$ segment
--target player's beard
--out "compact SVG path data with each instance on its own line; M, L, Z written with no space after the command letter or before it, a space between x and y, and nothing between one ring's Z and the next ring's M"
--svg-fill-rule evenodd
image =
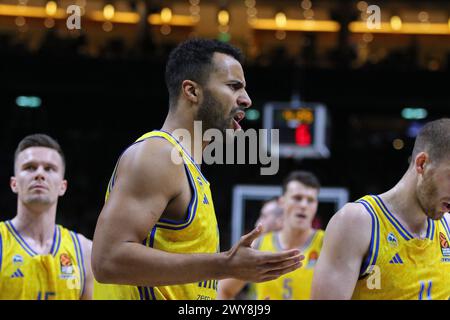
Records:
M432 178L432 173L427 173L429 174L424 174L422 182L417 186L416 191L416 195L419 204L422 209L426 215L430 218L434 220L438 220L442 218L443 214L437 210L438 197L437 196L437 187Z
M227 108L218 100L214 96L209 89L205 89L203 102L200 106L197 115L196 120L202 121L202 127L203 131L214 128L219 130L224 133L227 128L228 130L232 116L226 117L224 115L224 111Z

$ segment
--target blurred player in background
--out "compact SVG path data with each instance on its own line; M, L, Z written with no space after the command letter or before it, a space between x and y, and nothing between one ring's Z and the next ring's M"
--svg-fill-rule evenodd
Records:
M256 299L297 300L305 300L310 298L310 293L315 264L320 254L324 232L320 230L313 229L312 224L318 208L318 198L320 183L316 176L309 172L301 171L293 171L283 182L283 193L279 201L280 205L283 209L283 226L281 230L267 233L256 240L252 246L262 251L278 252L287 249L298 248L305 257L302 267L275 280L254 284ZM233 299L242 289L247 282L232 279L226 279L219 282L219 288L218 299Z
M219 233L209 183L200 171L201 154L192 154L195 139L200 139L204 149L208 143L195 136L194 121L202 121L202 130L217 129L224 133L226 129L240 129L239 121L244 117L246 108L250 107L251 101L245 89L246 84L241 64L240 51L228 44L212 40L192 39L182 43L171 52L166 68L166 82L169 92L169 112L161 130L152 131L141 137L122 154L113 173L107 192L106 201L99 218L94 236L93 251L93 267L95 275L94 299L168 299L207 300L216 298L217 280L230 277L257 282L276 278L299 267L302 258L297 250L289 250L278 253L266 253L250 248L252 241L261 234L261 228L257 228L242 238L231 250L221 253L219 249ZM179 136L180 128L190 133L190 138Z
M272 231L278 231L282 229L283 223L283 210L280 206L278 202L278 197L274 197L264 202L260 212L260 215L255 223L255 227L261 224L262 228L262 232L264 233Z
M67 182L64 178L65 166L64 156L60 146L53 138L43 134L35 134L26 137L20 142L15 152L14 165L14 175L10 181L11 190L17 194L17 215L11 220L0 223L0 299L35 299L39 300L56 299L91 299L93 278L90 264L91 252L91 241L81 235L55 224L58 198L66 193Z
M421 300L440 299L450 299L450 247L449 218L446 212L450 211L450 119L440 119L426 124L419 133L415 142L410 165L401 180L390 190L380 195L368 195L353 203L346 204L330 221L327 228L322 253L317 265L313 283L313 299L381 299L385 300L402 299L417 299Z

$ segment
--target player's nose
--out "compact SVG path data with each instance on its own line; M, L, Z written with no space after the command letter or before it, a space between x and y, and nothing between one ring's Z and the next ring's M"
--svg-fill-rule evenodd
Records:
M245 109L250 107L252 104L252 102L247 92L244 90L242 94L238 96L238 105L244 107Z

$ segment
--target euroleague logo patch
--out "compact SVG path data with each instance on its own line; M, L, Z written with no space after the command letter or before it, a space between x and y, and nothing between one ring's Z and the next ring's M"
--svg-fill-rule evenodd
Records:
M308 260L309 260L307 265L306 268L314 268L318 259L319 256L317 252L316 251L312 251L309 255Z
M439 240L441 248L442 254L445 257L449 257L450 255L450 247L447 239L443 233L441 231L439 234Z
M60 269L61 273L60 277L64 279L69 279L73 277L74 275L74 268L72 262L72 261L69 255L65 253L64 253L60 255Z

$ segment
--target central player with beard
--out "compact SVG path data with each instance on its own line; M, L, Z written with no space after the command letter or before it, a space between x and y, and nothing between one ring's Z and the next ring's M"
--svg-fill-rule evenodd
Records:
M261 227L255 228L227 252L220 252L218 228L209 183L200 171L201 153L191 156L194 136L194 121L201 121L203 131L210 129L241 129L239 123L245 116L244 110L252 104L245 89L246 85L239 50L227 44L210 40L192 39L181 44L171 52L166 67L166 82L169 93L169 111L162 128L143 135L121 155L109 183L104 206L100 214L94 236L92 264L95 277L94 299L215 299L218 279L235 278L254 282L269 281L300 267L302 258L298 249L281 251L276 253L262 252L251 248L251 244L261 233ZM179 129L187 130L192 138L188 141L177 136ZM180 158L174 160L174 154Z

